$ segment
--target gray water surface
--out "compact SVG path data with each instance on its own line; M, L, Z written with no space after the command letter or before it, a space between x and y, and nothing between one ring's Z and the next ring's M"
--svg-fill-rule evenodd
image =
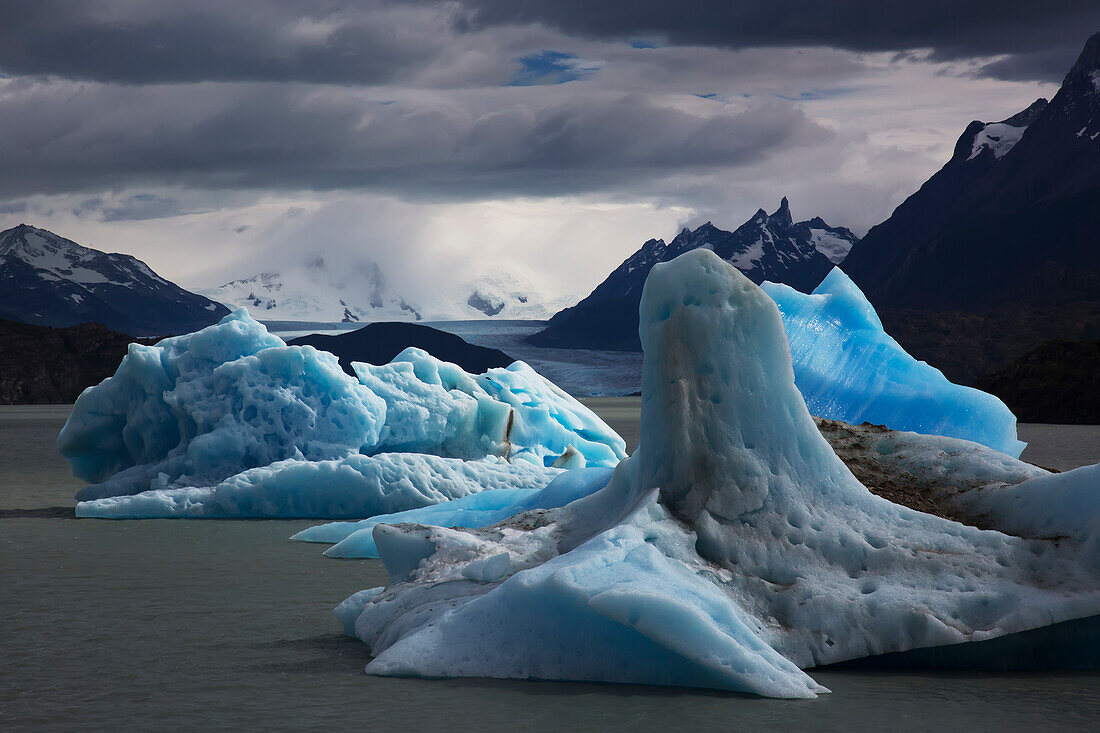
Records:
M352 592L387 582L379 561L339 561L322 558L319 546L285 541L310 521L101 521L68 519L77 485L52 445L68 408L0 408L0 674L0 728L139 730L353 728L364 730L625 730L650 731L756 729L1001 730L1090 728L1100 714L1100 673L934 674L840 671L811 673L834 692L812 701L781 701L714 692L596 684L481 680L423 680L370 677L361 671L369 658L364 645L341 635L330 608ZM1034 434L1065 452L1082 435L1081 455L1096 455L1100 433L1037 425ZM613 401L594 405L615 426L629 426L635 403ZM1052 462L1053 448L1035 462Z

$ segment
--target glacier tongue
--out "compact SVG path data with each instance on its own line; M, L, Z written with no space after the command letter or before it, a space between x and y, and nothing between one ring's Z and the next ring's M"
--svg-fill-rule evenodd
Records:
M873 495L857 481L819 433L798 390L778 308L761 290L709 251L697 250L654 268L642 298L641 331L645 354L641 445L634 455L619 464L606 487L560 508L531 509L492 526L467 530L404 524L374 526L373 537L385 565L401 570L388 587L355 594L336 610L345 628L372 647L368 672L392 675L471 676L587 680L710 687L784 697L809 697L825 690L799 669L884 653L984 639L1100 613L1100 588L1093 523L1077 519L1078 531L1061 540L1027 539L975 528L905 508ZM1073 496L1097 490L1087 471L1068 480L1042 474L1004 492L1039 482L1055 484L1064 494L1047 522L1032 516L1029 526L1060 527L1071 520ZM1028 512L1047 512L1041 502L1031 502Z

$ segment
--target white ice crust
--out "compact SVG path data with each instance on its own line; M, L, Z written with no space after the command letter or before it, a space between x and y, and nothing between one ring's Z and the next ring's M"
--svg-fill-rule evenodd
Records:
M1098 613L1100 602L1094 510L1096 471L1024 475L1006 463L1013 486L988 489L1010 522L1060 533L1061 539L1028 539L980 529L910 510L873 495L856 480L817 429L798 390L778 308L760 289L707 250L697 250L654 268L642 295L641 334L645 352L641 442L636 454L619 464L607 486L558 509L534 509L480 530L382 523L373 528L373 540L391 575L392 585L355 594L336 609L345 630L368 644L374 657L366 671L384 675L461 676L586 680L708 687L782 697L809 697L825 691L801 669L865 656L984 639ZM996 472L996 460L982 460L975 472ZM1040 488L1060 497L1049 505L1038 499ZM1014 496L1031 497L1013 509Z

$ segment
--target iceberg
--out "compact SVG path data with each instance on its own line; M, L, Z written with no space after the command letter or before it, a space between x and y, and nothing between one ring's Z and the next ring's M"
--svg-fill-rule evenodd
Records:
M142 494L141 500L103 502L78 509L82 516L261 516L360 517L418 507L467 495L480 487L542 488L563 468L614 466L625 456L625 442L595 414L521 362L473 376L418 349L408 348L386 366L354 364L358 379L343 373L334 355L306 346L288 346L240 309L213 326L149 346L132 344L115 374L80 395L57 443L76 476L91 483L77 494L81 503ZM318 480L336 482L326 489L315 485Z
M389 586L357 592L335 609L344 630L370 646L369 673L400 676L581 680L703 687L790 698L811 697L826 691L805 672L807 668L877 655L984 640L1098 614L1100 606L1095 504L1096 470L1050 475L991 452L949 459L973 482L948 499L990 495L1008 517L1005 529L1032 528L1042 534L1019 536L981 529L891 503L861 484L818 430L797 387L780 311L761 289L709 251L695 250L654 268L643 290L640 328L644 352L641 442L635 454L619 463L605 486L560 507L532 509L479 529L403 523L375 523L371 538L392 579ZM942 449L974 444L909 434L894 437L892 469L925 466ZM849 451L854 457L892 446L853 439ZM1047 505L1038 497L1053 490L1058 499ZM1030 497L1022 507L1012 508L1016 496ZM946 474L938 479L944 488L955 483Z
M438 360L421 349L408 347L385 366L352 363L360 383L386 402L386 420L379 439L372 451L424 452L469 459L492 455L549 466L566 456L572 467L616 465L625 455L625 442L590 410L521 361L477 375L470 375L456 365Z
M976 389L951 383L939 370L910 356L884 329L876 311L856 285L837 266L809 296L783 284L765 282L760 286L779 306L789 344L797 386L812 414L853 424L868 422L900 430L972 440L1018 458L1026 444L1017 439L1015 416L999 398Z

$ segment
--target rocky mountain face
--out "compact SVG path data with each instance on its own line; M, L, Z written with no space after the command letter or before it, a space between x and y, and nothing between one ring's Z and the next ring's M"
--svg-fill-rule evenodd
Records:
M977 380L976 387L997 395L1005 402L1021 422L1032 422L1062 424L1100 424L1100 353L1100 340L1053 340L1027 353L1004 368Z
M289 345L309 345L336 355L344 371L353 376L352 361L378 365L387 364L408 347L420 348L439 359L456 364L466 371L477 375L495 367L505 367L516 361L502 351L471 344L460 337L425 325L396 322L377 322L344 334L334 335L311 334L288 341Z
M138 336L154 336L189 332L217 321L229 311L221 304L183 289L156 274L144 263L129 255L106 253L85 247L43 229L22 225L0 233L0 318L45 326L62 327L94 321L115 330Z
M73 402L86 387L93 385L112 375L127 352L128 344L136 340L126 334L115 332L97 323L88 323L65 328L53 328L0 319L0 404L68 404ZM135 339L143 344L153 342Z
M693 230L685 229L668 244L659 239L649 240L606 278L591 294L574 306L555 314L547 329L529 338L534 345L564 348L585 348L607 350L641 350L637 335L638 309L642 288L652 267L693 249L707 248L735 266L756 284L766 280L783 283L807 292L817 286L834 265L842 261L858 238L846 228L829 226L820 217L794 223L787 198L783 198L779 208L770 215L762 209L733 232L720 229L709 222Z
M843 267L879 310L887 329L914 355L932 362L954 379L968 381L1003 365L1050 338L1090 338L1099 324L1080 321L1100 308L1100 33L1092 36L1050 103L1040 99L1018 114L998 123L972 122L961 136L950 161L853 248ZM978 344L945 330L942 338L922 345L943 323L976 319L989 321L975 328Z

